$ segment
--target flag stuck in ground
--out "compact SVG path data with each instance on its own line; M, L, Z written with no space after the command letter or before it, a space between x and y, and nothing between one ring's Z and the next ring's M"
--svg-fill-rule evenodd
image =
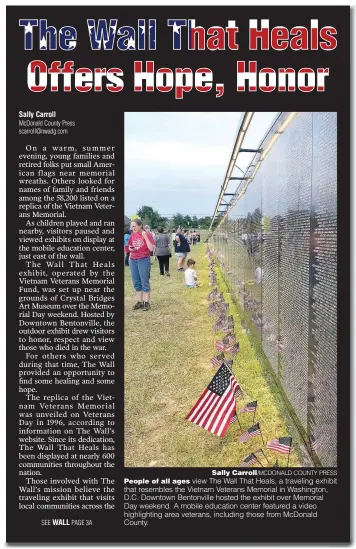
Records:
M231 345L229 342L228 337L230 336L226 336L223 340L220 340L216 341L216 348L220 351L224 351L228 349Z
M207 297L207 298L209 301L214 298L218 295L218 289L216 288L212 290Z
M229 334L222 340L218 340L216 343L216 348L221 351L229 351L230 353L230 349L234 346L239 345L237 344L236 343L236 336L231 334ZM238 349L239 348L237 348L236 353Z
M240 467L251 466L257 462L258 461L255 455L253 453L249 455L241 462Z
M271 441L267 442L267 448L274 451L278 452L282 454L289 454L291 450L292 442L292 438L290 437L282 437L278 439L272 439Z
M246 442L252 437L257 436L261 434L259 423L257 423L251 427L240 436L239 439L240 442Z
M212 358L211 361L210 361L213 366L221 367L224 362L225 358L224 353L220 353L220 354Z
M213 326L213 331L216 332L220 329L221 329L225 326L227 322L226 313L221 313L223 314L219 314L214 325Z
M239 344L237 343L235 344L231 347L226 350L233 356L237 356L236 355L239 351Z
M227 360L225 357L224 364L232 371L233 360Z
M221 437L225 435L236 409L235 396L239 388L239 384L229 369L224 365L222 365L195 405L186 417L187 420Z
M222 328L224 325L224 320L222 319L220 319L216 321L216 322L213 326L213 328L212 328L215 333L222 329Z
M236 414L236 411L230 420L230 424L232 424L238 420L238 418Z
M234 328L234 321L232 316L230 315L228 318L227 316L225 321L226 323L226 327L233 328ZM226 316L226 313L225 314Z
M208 308L208 312L209 316L213 316L215 313L217 309L217 304L215 301L211 303Z
M225 324L221 326L221 331L225 333L231 333L231 335L234 331L234 326L230 324Z
M253 401L245 405L242 409L238 411L239 414L247 412L255 412L257 407L257 401Z

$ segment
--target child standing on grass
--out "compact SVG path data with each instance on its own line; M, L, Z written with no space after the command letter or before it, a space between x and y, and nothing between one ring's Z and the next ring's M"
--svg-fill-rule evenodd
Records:
M198 287L197 275L195 270L194 269L195 265L195 261L193 259L189 259L187 262L187 268L185 271L185 281L186 287L190 288L194 288Z

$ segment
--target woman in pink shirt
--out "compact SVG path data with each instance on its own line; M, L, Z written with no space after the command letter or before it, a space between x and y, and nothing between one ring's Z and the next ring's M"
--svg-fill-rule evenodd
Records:
M142 309L146 311L150 309L150 282L149 284L151 262L150 261L150 256L156 246L152 234L143 230L142 222L140 219L136 219L131 222L132 235L131 233L128 244L130 253L130 267L131 275L136 294L137 301L133 308L135 310Z

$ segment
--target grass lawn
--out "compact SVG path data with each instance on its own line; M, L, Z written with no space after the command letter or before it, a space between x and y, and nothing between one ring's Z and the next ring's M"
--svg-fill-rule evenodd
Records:
M273 465L277 456L281 467L286 464L287 457L266 450L260 437L255 437L243 444L237 440L241 432L236 421L222 439L185 420L186 416L218 369L210 365L210 358L216 354L215 341L221 339L222 333L214 334L212 328L215 317L209 317L207 297L212 288L208 285L208 267L205 255L205 245L201 243L193 247L189 257L195 258L198 277L203 286L196 289L187 289L184 284L184 274L176 271L176 257L171 258L171 278L159 276L158 262L152 261L151 281L152 293L152 307L150 311L132 311L135 299L129 268L125 267L125 467L236 467L250 453L262 447ZM234 360L233 371L245 394L237 400L238 409L251 400L258 400L255 422L259 422L265 443L272 438L293 434L287 425L282 401L276 390L267 380L248 335L243 332L239 313L231 301L228 293L224 292L225 298L231 304L229 313L234 315L236 339L240 344L240 351ZM239 416L243 431L252 425L253 413L246 413ZM290 457L289 466L300 466L297 452L293 450ZM261 462L265 466L267 461L262 457ZM219 285L224 288L219 274ZM299 440L293 439L295 444L299 444Z

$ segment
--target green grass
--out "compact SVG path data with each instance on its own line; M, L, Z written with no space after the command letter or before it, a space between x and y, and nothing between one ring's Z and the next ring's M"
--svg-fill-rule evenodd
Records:
M216 371L210 364L210 358L216 354L215 341L221 338L222 333L214 334L211 328L215 317L209 317L207 297L212 288L208 285L208 267L205 255L205 247L202 243L193 247L190 256L195 259L198 278L203 285L196 289L187 289L184 284L184 274L176 272L176 258L171 258L171 278L159 276L158 262L152 261L151 285L152 293L152 307L150 311L132 311L135 300L129 269L125 267L125 466L138 467L233 467L239 465L243 458L258 448L263 447L272 464L278 456L281 467L286 464L286 457L265 450L260 437L256 437L243 444L237 440L240 433L239 425L235 422L222 439L185 420L186 416L212 378ZM259 421L265 441L292 433L286 422L283 404L278 392L269 381L262 363L258 358L248 335L243 332L241 325L241 315L233 303L219 274L219 283L230 306L229 314L234 316L236 337L240 344L240 351L234 361L233 371L244 392L244 397L238 399L238 408L252 400L259 400L255 421ZM239 415L243 431L252 425L253 413ZM290 466L300 466L297 451L292 451L289 462Z

